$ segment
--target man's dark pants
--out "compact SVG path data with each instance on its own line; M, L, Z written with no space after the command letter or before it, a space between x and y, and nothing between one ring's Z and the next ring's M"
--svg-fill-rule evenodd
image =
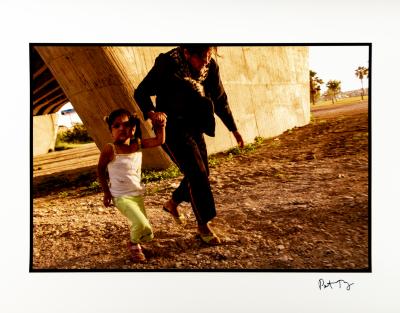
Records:
M179 186L172 194L172 198L176 203L180 203L184 201L191 203L193 211L200 226L205 224L216 216L215 204L208 176L209 172L207 150L203 134L199 133L195 134L186 132L176 131L167 131L166 142L163 147L172 160L178 167L184 176Z

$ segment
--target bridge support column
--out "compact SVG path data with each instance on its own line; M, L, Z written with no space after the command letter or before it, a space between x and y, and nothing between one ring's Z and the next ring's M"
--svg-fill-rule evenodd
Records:
M35 46L36 49L58 82L75 109L90 134L100 149L108 142L112 141L110 133L103 118L116 108L125 108L134 112L140 112L133 98L133 86L129 79L128 71L120 64L119 49L111 47L84 46ZM172 163L162 149L158 148L144 150L143 168L166 168ZM150 123L142 121L142 132L144 137L153 136Z

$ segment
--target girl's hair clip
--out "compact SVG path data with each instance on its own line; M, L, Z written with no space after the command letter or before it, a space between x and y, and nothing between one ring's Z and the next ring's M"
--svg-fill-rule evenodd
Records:
M104 116L103 119L107 124L109 120L109 116Z

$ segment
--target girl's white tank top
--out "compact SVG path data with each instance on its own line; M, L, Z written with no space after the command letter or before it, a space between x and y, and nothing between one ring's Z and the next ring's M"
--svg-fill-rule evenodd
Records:
M142 195L145 190L144 186L141 182L141 176L142 154L140 150L136 152L127 154L117 154L113 144L114 154L114 159L107 166L109 175L110 183L110 191L113 197L126 196L135 196Z

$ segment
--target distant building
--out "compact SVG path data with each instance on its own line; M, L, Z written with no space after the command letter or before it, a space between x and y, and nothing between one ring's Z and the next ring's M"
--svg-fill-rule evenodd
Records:
M67 115L71 114L76 113L75 110L76 109L70 108L72 109L61 110L61 115Z

